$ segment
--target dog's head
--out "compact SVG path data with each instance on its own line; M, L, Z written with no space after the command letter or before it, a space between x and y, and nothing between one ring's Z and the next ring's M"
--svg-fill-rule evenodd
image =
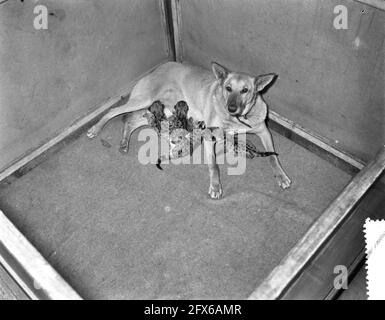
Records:
M221 86L222 95L226 102L225 106L227 111L232 116L243 116L247 114L253 106L256 96L267 89L273 82L277 76L275 73L261 75L254 77L244 73L230 71L226 68L215 62L213 62L211 67L216 78L219 82Z

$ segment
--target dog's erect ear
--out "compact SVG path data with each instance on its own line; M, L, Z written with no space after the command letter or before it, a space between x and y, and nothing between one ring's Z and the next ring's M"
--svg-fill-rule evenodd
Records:
M267 88L268 86L272 84L275 79L276 79L277 75L273 73L269 73L271 74L260 75L255 78L255 87L257 92L260 92Z
M212 62L212 70L216 78L222 82L223 82L229 73L229 70L223 66L215 62Z

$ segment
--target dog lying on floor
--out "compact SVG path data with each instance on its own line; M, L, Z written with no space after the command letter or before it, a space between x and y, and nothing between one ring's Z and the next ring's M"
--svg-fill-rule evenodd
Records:
M91 139L95 137L109 120L119 115L128 113L123 134L121 148L128 148L129 138L135 129L148 124L147 119L143 118L143 111L149 107L154 101L160 100L169 111L180 101L185 101L189 107L188 116L197 121L204 121L207 127L217 127L230 132L244 131L257 134L267 152L275 153L272 136L265 122L267 115L267 106L263 99L261 94L276 78L276 74L270 74L255 76L239 72L233 72L217 63L212 63L212 72L195 66L173 62L169 62L160 66L137 82L132 91L128 102L124 105L110 110L98 123L88 130L87 136ZM204 147L209 164L210 183L208 192L211 198L219 199L223 193L220 178L219 167L215 160L215 141L204 140ZM283 169L276 155L272 155L269 159L278 185L284 189L290 187L291 181Z

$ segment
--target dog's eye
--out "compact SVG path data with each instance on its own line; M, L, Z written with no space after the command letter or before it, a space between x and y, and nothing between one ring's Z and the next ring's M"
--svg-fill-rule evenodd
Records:
M226 86L225 89L229 92L233 91L231 90L233 89L229 86Z
M241 91L242 94L244 94L248 92L248 88L243 88Z

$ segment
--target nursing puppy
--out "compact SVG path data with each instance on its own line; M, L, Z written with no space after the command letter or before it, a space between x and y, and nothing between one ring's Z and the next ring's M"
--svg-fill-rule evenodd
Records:
M257 134L267 152L275 152L271 134L266 125L267 107L260 94L275 80L276 74L270 74L255 76L239 72L233 72L216 63L212 63L212 72L195 66L173 62L169 62L160 66L140 80L134 87L126 104L112 109L95 125L87 133L89 138L95 137L109 120L119 115L128 113L121 144L122 151L127 151L130 137L132 132L139 127L148 124L139 111L147 109L154 101L160 100L170 112L178 101L185 101L189 107L188 116L197 121L204 121L207 127L220 127L230 132L245 131ZM204 147L208 161L210 179L209 194L212 199L219 199L222 195L219 168L215 160L215 141L204 141ZM273 154L269 159L276 179L280 187L284 189L290 187L291 181L282 168L277 156Z

